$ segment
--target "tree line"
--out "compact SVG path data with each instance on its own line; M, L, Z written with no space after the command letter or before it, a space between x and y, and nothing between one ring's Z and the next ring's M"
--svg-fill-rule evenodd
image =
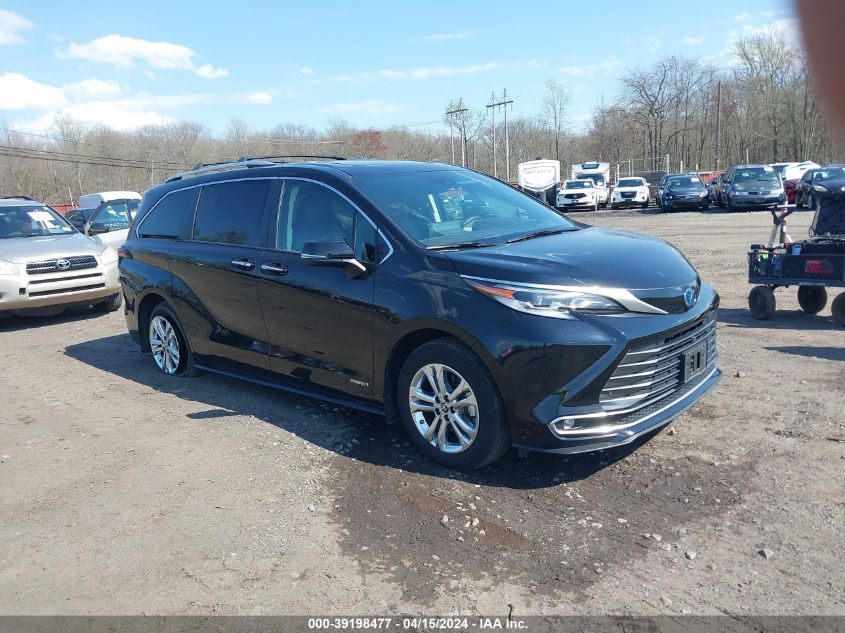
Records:
M810 159L822 164L837 161L841 155L816 95L803 51L777 33L769 32L736 41L730 65L721 68L710 61L674 55L624 73L607 103L597 103L583 129L577 130L571 120L570 96L564 84L552 78L546 82L540 110L535 116L509 112L508 125L509 165L505 165L504 121L497 115L495 131L488 107L471 108L462 96L448 100L444 111L461 111L443 118L444 127L436 131L407 126L359 129L342 120L331 121L323 130L286 122L268 130L257 130L241 119L232 119L222 134L214 135L199 123L183 122L122 132L103 126L86 126L68 117L57 117L54 128L42 134L24 133L0 125L0 195L23 194L53 203L70 203L85 193L104 190L143 190L195 165L244 157L301 154L453 162L493 174L494 136L497 175L515 180L516 164L539 157L559 159L565 165L595 159L618 165L620 175L659 170L713 170L748 161L765 163Z

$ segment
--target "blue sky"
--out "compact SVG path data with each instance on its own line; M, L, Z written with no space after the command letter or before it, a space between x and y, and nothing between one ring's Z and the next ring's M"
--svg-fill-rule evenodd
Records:
M438 129L446 103L459 96L476 108L506 88L518 115L540 115L543 86L548 76L559 80L572 94L570 118L577 127L599 100L613 101L618 78L634 66L645 66L668 53L705 58L727 66L732 40L768 28L795 34L793 6L784 0L711 1L703 4L661 0L536 3L555 8L545 14L523 3L487 1L371 2L292 2L252 0L248 2L106 2L30 0L0 3L0 121L7 127L45 132L59 111L89 123L97 121L122 129L175 120L194 120L219 133L234 115L256 128L267 129L281 123L301 123L321 128L336 117L358 126L381 128L400 123Z

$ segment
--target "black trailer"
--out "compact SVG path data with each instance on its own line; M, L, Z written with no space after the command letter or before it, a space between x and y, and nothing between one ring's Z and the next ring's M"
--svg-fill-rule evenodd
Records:
M771 239L769 245L753 244L748 254L748 283L755 284L748 296L749 309L755 318L768 319L774 315L776 308L775 289L797 285L799 306L808 314L817 314L826 306L828 298L827 288L845 288L845 202L837 196L830 196L820 201L810 230L811 238L795 242L788 238L778 245ZM839 293L832 302L831 308L834 319L845 327L845 293ZM785 231L785 218L788 213L779 216L773 212L776 226L781 230L781 235L788 237Z

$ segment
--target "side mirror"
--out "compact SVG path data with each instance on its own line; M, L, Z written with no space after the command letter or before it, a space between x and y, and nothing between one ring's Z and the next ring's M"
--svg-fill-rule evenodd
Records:
M106 233L110 231L109 227L103 223L94 223L87 226L87 234L92 235Z
M366 267L355 258L353 248L344 240L322 240L305 243L300 256L303 262L311 265L324 266L334 266L341 265L346 267L352 277L358 276L366 271Z

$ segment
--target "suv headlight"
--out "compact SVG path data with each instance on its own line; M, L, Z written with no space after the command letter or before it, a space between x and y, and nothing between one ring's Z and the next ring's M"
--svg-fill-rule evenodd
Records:
M100 257L101 265L109 265L118 261L118 257L116 250L111 247L107 247L101 252Z
M560 290L545 288L538 286L518 286L496 281L464 277L465 282L473 289L511 308L525 313L557 318L568 319L575 318L570 311L579 311L605 313L626 312L624 307L610 298L580 290Z
M5 260L0 260L0 275L17 276L19 273L17 266L13 263Z

